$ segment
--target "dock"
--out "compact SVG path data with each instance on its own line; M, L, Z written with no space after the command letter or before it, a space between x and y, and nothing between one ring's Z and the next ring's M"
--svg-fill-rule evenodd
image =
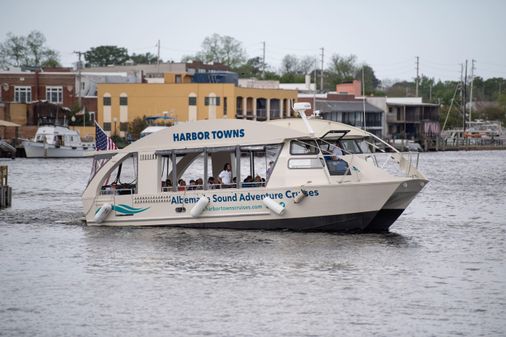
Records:
M0 209L4 208L9 207L11 206L12 198L12 188L8 186L8 166L0 166Z

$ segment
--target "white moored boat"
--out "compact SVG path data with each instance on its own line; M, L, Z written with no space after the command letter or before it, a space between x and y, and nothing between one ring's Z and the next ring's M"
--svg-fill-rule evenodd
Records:
M143 138L127 147L114 153L104 152L96 157L94 172L82 196L86 220L89 225L132 226L178 226L202 228L269 229L286 229L300 231L372 232L386 231L428 181L400 152L388 153L388 160L398 164L402 175L396 176L379 167L374 153L368 153L366 139L371 134L344 124L323 120L299 118L265 122L241 120L211 120L182 123ZM235 181L223 183L216 179L227 163L231 164L231 174ZM343 155L335 156L335 143L345 150ZM307 105L302 103L294 107L299 110L307 109ZM186 185L182 180L194 182Z
M78 131L72 130L65 126L61 126L49 124L47 125L40 125L34 138L23 142L23 145L27 158L69 158L84 157L87 153L95 151L95 142L82 142Z

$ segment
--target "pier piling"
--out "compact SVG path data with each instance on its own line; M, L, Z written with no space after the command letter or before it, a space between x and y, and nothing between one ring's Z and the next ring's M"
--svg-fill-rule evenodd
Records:
M12 196L12 191L11 187L8 186L8 167L6 166L0 166L0 209L11 206Z

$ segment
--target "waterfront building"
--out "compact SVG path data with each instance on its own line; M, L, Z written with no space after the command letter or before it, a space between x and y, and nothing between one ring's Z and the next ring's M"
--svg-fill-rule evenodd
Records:
M163 83L135 83L115 84L103 83L98 85L98 108L97 121L109 135L117 135L123 137L127 135L129 124L135 119L156 116L162 116L180 122L209 119L208 120L225 118L230 119L244 119L262 121L284 118L291 116L291 107L297 99L297 91L274 88L240 87L237 74L229 72L184 73L165 73Z

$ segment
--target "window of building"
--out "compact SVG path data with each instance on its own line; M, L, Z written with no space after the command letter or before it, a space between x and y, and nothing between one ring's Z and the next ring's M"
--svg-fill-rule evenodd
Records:
M223 110L224 116L227 116L227 97L224 97L223 104Z
M52 103L63 103L63 88L60 86L47 86L46 89L46 100Z
M128 122L120 122L120 131L127 132L128 132Z
M119 102L121 107L122 106L127 106L128 104L128 97L124 96L121 96ZM105 106L105 103L104 104Z
M103 126L104 131L111 131L111 123L109 122L104 122L103 124L104 128Z
M190 106L194 106L197 105L197 98L195 97L189 97L188 102L188 103Z
M175 75L175 83L182 83L182 76L180 75Z
M103 98L103 105L106 106L111 106L111 97L105 96Z
M205 105L208 106L219 106L220 104L220 97L205 97L204 102Z
M15 89L15 96L14 98L15 102L22 103L31 102L32 100L32 91L30 86L16 86Z

